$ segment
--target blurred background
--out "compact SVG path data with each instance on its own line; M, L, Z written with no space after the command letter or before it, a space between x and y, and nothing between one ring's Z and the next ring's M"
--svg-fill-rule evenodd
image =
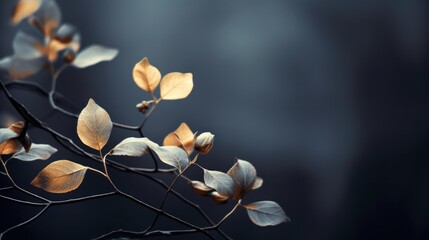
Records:
M119 49L119 54L112 62L104 62L85 69L68 68L58 79L58 91L67 97L73 104L63 103L64 107L78 114L90 97L108 111L114 121L135 125L144 117L135 108L135 104L151 97L136 86L132 79L132 66L146 56L164 74L174 71L193 72L195 89L186 100L161 102L143 130L149 138L158 142L185 121L194 132L210 131L216 135L214 151L200 160L206 168L227 171L237 157L251 162L264 180L264 186L248 195L244 201L274 200L281 205L293 222L272 227L260 228L251 223L244 209L239 209L221 228L235 239L426 239L429 234L429 140L429 4L424 0L393 1L371 0L351 1L275 0L259 1L193 1L141 0L115 1L111 0L73 1L58 0L65 22L77 26L81 32L83 48L95 43ZM153 220L154 214L122 198L111 197L64 206L55 206L36 221L10 232L5 239L90 239L114 229L143 230ZM37 129L31 129L30 134L34 142L51 144L60 150L49 160L32 162L11 161L8 165L17 182L25 188L53 199L71 198L110 190L109 185L99 176L90 172L79 190L63 195L47 194L29 184L36 174L51 161L65 159L100 168L98 164L75 155L60 146L52 137ZM70 137L83 147L76 134L76 120L51 111L45 97L24 89L13 89L12 93L37 115L53 128ZM112 176L121 188L156 206L165 191L149 179L112 170ZM10 23L10 15L15 1L0 1L0 57L12 55L12 40L18 29L25 30L29 28L26 23L14 28ZM0 231L31 217L41 209L19 205L0 198ZM176 189L202 206L215 221L221 219L234 204L217 206L208 199L197 196L181 181ZM206 224L195 210L170 195L166 209L191 222L201 225ZM3 119L19 118L1 93L0 114ZM138 135L134 132L114 129L107 150L126 137ZM152 163L149 158L117 160L132 166L152 167ZM49 87L49 74L45 71L28 79ZM188 175L194 179L202 179L202 172L195 167ZM157 227L174 228L181 227L163 219ZM204 239L201 234L181 236L176 239ZM174 176L158 175L168 183ZM8 186L7 178L0 178L1 186ZM8 192L12 196L22 196L15 192Z

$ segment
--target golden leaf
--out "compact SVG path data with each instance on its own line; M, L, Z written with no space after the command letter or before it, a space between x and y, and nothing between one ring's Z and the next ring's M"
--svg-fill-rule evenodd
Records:
M104 147L108 140L110 136L113 124L112 123L109 114L105 110L95 103L93 99L90 99L86 107L82 111L79 116L77 126L77 133L81 141L86 145L96 150L100 150Z
M50 164L41 171L33 180L31 184L44 190L48 192L55 193L66 193L74 190L79 187L83 180L88 167L72 162L68 160L59 160Z
M5 141L0 144L0 155L7 155L15 153L19 151L22 147L19 141L15 138L16 139L10 139Z
M175 146L184 148L184 149L189 155L193 152L195 144L195 136L187 124L183 122L174 132L172 132L165 137L163 143L164 146Z
M153 92L157 87L158 86L161 79L161 74L158 69L150 64L148 58L146 57L139 62L134 66L133 73L133 78L136 84L143 90L152 94Z
M17 24L34 13L40 6L42 1L40 0L20 0L15 6L15 7L12 14L12 20L13 24Z
M186 73L172 72L163 77L160 84L160 91L161 99L168 100L174 100L186 98L189 95L193 88L193 77L192 73Z

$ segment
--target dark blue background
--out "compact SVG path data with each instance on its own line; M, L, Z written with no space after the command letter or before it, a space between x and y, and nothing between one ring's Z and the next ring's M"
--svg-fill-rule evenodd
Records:
M73 111L79 112L91 97L109 112L113 120L136 125L143 116L135 110L135 104L150 97L134 85L131 74L134 64L146 55L163 74L173 71L193 72L195 86L191 95L183 101L162 101L145 128L146 135L158 142L184 120L196 132L210 131L216 135L214 152L200 161L209 168L226 171L238 157L252 162L265 182L263 188L249 195L246 201L273 200L280 203L293 222L263 229L253 225L242 208L226 222L222 229L237 239L427 239L429 228L429 163L428 159L429 115L429 24L428 3L422 0L394 1L371 0L353 1L314 1L310 0L258 1L112 1L57 1L63 12L63 21L79 26L83 47L96 43L120 49L116 60L81 70L68 68L59 78L58 90L74 103ZM105 200L96 200L74 205L54 207L37 221L10 233L9 239L88 239L117 228L143 230L149 223L154 214L120 198L113 197ZM14 94L47 123L79 142L75 130L76 121L57 114L51 115L44 98L24 90L13 90ZM112 175L122 188L156 206L164 191L146 179L113 171ZM1 1L0 6L0 57L12 54L11 42L17 29L10 25L9 17L14 1ZM0 231L35 214L36 209L1 200ZM10 168L18 182L27 188L45 194L28 184L48 162L10 162ZM68 198L109 190L108 184L92 172L78 191L62 196L44 194L50 198ZM50 143L61 150L48 160L67 159L100 168L90 160L77 157L64 150L49 136L37 130L31 131L34 142ZM215 206L208 200L194 196L184 183L179 183L178 190L200 203L214 219L220 219L232 206ZM171 197L167 209L195 223L204 224L197 214ZM114 129L109 146L135 133ZM152 166L148 159L120 159L126 164L138 166ZM44 72L29 80L47 84L49 75ZM0 108L3 117L11 113L2 94ZM193 169L189 175L201 179L201 171ZM160 176L169 183L172 176ZM201 238L197 235L178 239Z

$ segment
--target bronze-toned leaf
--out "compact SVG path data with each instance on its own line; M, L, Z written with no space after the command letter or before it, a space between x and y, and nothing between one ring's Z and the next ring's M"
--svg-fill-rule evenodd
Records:
M158 69L150 64L148 58L146 57L139 62L134 66L133 73L133 78L135 83L142 89L147 92L152 94L159 84L161 79L161 74Z
M23 20L24 19L30 16L35 12L37 11L41 4L42 0L19 0L15 6L15 7L12 14L12 20L13 24L17 24Z
M21 121L19 121L14 123L10 124L8 128L1 129L0 136L2 139L0 142L0 155L7 155L15 153L19 151L22 147L21 143L20 142L17 137L20 135L23 130L25 123Z
M9 78L13 80L20 79L24 79L33 75L40 71L45 65L46 61L45 57L42 57L30 59L22 59L17 57L11 56L13 57L7 57L0 60L0 69L3 69L7 71Z
M55 193L66 193L74 190L79 187L83 180L88 167L72 162L68 160L59 160L50 164L41 171L33 180L31 184L44 190L48 192Z
M148 151L148 143L149 139L145 138L140 138L130 137L125 139L118 144L110 151L110 155L115 155L130 156L137 157L145 155Z
M72 64L74 66L78 68L84 68L98 63L104 61L110 61L116 57L118 53L118 49L109 48L99 45L93 45L86 48L77 54L75 59Z
M0 155L7 155L15 153L20 150L21 150L22 147L20 143L17 139L18 138L13 138L0 143Z
M242 198L247 192L251 191L255 182L257 177L256 174L256 170L253 166L253 165L248 162L247 161L238 159L236 163L231 167L227 173L234 180L234 184L233 197L237 200Z
M283 210L276 202L270 201L259 201L251 204L243 205L247 210L248 215L252 222L259 226L272 226L277 225L283 222L289 222L290 220L286 215Z
M234 185L233 179L227 174L219 171L215 171L209 170L204 169L204 181L206 185L214 189L220 194L225 196L229 196L232 194Z
M51 157L50 156L56 152L57 152L57 149L49 145L45 144L37 144L33 143L30 148L28 152L27 152L23 149L20 151L14 154L13 157L14 158L24 161L42 160L46 160Z
M174 100L186 98L189 95L193 88L193 77L192 73L187 73L173 72L164 76L161 81L160 86L160 91L161 99L168 100Z
M34 15L37 20L39 26L40 25L41 27L43 32L46 37L52 37L53 34L55 29L57 29L61 22L62 15L60 10L56 2L52 0L44 0L43 3L40 8Z
M15 57L17 57L23 59L28 59L37 58L41 56L42 56L44 46L41 42L32 36L29 35L21 31L16 34L16 35L13 41L13 46Z
M189 155L193 152L195 144L195 139L196 139L195 135L186 123L183 122L175 131L169 134L164 138L163 145L166 146L175 146L184 148L184 149Z
M252 190L254 190L260 188L263 184L263 179L259 177L256 177L255 181L253 185Z
M213 201L217 204L223 204L227 203L227 202L229 198L228 196L222 195L215 191L208 193L208 197L209 195Z
M21 134L24 128L25 124L23 121L17 121L19 122L15 122L11 124L8 128L15 132L15 133L19 135L20 134Z
M172 146L155 147L150 145L149 146L157 155L161 161L168 165L172 166L176 168L182 173L183 169L189 165L189 161L187 153L182 149L178 147Z
M77 126L77 133L81 141L86 145L96 150L100 150L104 147L108 140L110 136L112 129L113 125L109 115L105 110L95 103L93 99L89 99L87 106L82 110L79 116Z
M204 196L206 196L211 192L215 190L206 185L203 182L199 181L195 181L197 180L189 182L189 184L192 190L199 195Z

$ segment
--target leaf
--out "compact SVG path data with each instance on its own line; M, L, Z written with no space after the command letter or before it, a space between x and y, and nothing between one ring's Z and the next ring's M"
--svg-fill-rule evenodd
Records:
M115 155L130 156L137 157L142 156L148 152L148 143L149 139L145 138L140 138L131 137L127 138L122 141L111 150L110 155Z
M18 134L14 132L14 131L9 128L1 128L0 131L0 143L3 143L5 141L18 136Z
M74 190L79 187L83 180L88 167L72 162L68 160L59 160L50 164L41 171L33 180L31 184L44 190L48 192L55 193L66 193Z
M227 173L233 179L234 183L233 197L237 200L242 198L247 192L251 191L255 182L257 177L256 174L256 170L253 166L253 165L248 162L247 161L238 159L238 161L231 167Z
M234 185L234 183L231 177L225 173L218 171L213 171L204 169L204 181L206 185L214 189L220 194L226 196L230 196L232 193Z
M34 14L36 19L37 19L38 25L40 25L42 29L41 29L46 37L51 37L51 36L55 29L60 25L62 16L61 12L56 2L52 0L44 0L43 3L38 11Z
M283 222L289 222L290 220L285 214L283 210L276 202L270 201L261 201L245 205L244 206L247 210L248 215L252 222L259 226L273 226L279 224Z
M13 132L15 137L13 137L9 139L4 141L0 141L0 155L7 155L15 153L20 150L22 146L20 142L17 138L21 133L24 127L24 122L20 121L13 123L6 129L8 129ZM4 137L8 138L6 137L13 135L7 130L3 130L4 133L5 131L6 136ZM24 140L26 139L25 137Z
M196 139L195 135L186 123L183 122L175 131L169 134L164 138L163 145L166 146L175 146L184 148L184 149L189 155L193 152L195 144Z
M15 7L12 14L12 22L13 24L17 24L23 20L24 19L30 16L35 12L37 11L40 6L42 1L40 0L20 0L15 6Z
M21 149L22 147L19 141L15 138L4 141L0 145L0 155L7 155L15 153Z
M118 49L109 48L99 45L92 45L79 52L76 57L72 64L73 65L78 68L84 68L98 63L104 61L110 61L116 57L118 53Z
M182 149L178 147L172 146L155 147L149 145L149 146L158 156L161 161L168 165L172 166L176 168L181 172L182 172L184 168L188 166L189 162L188 156L186 152Z
M215 191L208 193L208 197L209 195L213 201L217 204L224 204L228 201L229 197L224 195L222 195Z
M100 150L104 147L108 140L110 136L112 129L113 125L109 115L105 110L95 103L93 99L89 99L87 106L82 110L79 116L77 126L77 132L80 139L84 144L96 150Z
M161 74L158 69L150 64L148 58L145 57L139 62L134 66L133 73L133 78L136 84L143 90L152 94L159 84L161 79Z
M46 160L51 157L50 156L56 152L57 152L57 149L52 147L52 146L45 144L37 144L33 143L30 148L28 152L27 152L23 149L20 151L14 154L13 157L14 158L24 161L42 160Z
M193 77L192 73L187 73L173 72L164 76L160 84L160 91L161 99L168 100L174 100L186 98L189 95L193 88Z
M210 192L215 191L213 190L215 189L211 188L202 182L200 181L192 181L188 183L190 185L192 190L199 195L203 196L207 196Z
M45 65L46 61L45 57L42 57L30 59L23 59L13 56L9 57L7 57L0 60L0 69L3 69L7 71L10 79L14 80L19 79L24 79L33 75L40 71Z
M263 184L263 179L259 177L256 177L255 181L252 187L252 191L253 190L260 188Z
M17 57L23 59L29 59L36 58L42 56L43 47L42 43L35 38L21 31L16 34L16 35L13 41L13 46L15 57Z

